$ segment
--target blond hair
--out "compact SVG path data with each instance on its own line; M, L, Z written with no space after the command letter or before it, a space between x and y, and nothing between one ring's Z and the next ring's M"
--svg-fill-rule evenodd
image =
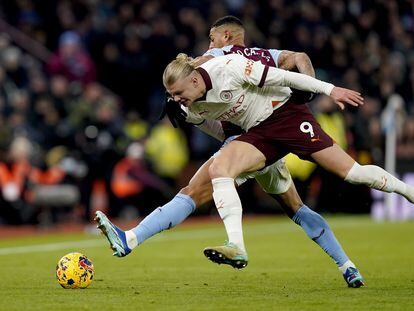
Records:
M195 68L194 63L194 59L186 54L184 53L179 53L174 60L169 63L165 69L163 75L163 83L166 88L172 85L178 80L186 77L192 73Z

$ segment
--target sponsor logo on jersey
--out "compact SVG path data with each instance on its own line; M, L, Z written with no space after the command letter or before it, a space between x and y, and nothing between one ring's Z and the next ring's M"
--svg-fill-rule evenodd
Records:
M252 60L248 60L245 68L245 75L248 76L250 75L253 69L254 61Z
M243 95L241 95L235 105L227 111L217 117L217 119L222 121L227 120L233 118L237 116L244 111L238 109L241 107L245 97L244 93Z

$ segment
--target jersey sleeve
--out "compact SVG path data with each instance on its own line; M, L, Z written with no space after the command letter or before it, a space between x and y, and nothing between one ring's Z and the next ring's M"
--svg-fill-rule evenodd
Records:
M186 122L194 125L202 131L208 135L222 142L225 140L225 136L223 128L220 121L214 120L208 120L201 117L193 112L192 112L186 107L182 107L183 110L187 113Z
M236 81L242 86L245 82L258 87L269 86L277 86L290 87L305 91L329 95L334 87L333 84L324 82L306 75L288 71L264 65L260 62L255 62L241 56L239 57L233 57L227 64L230 74L232 74L235 81Z
M220 121L214 120L206 120L201 124L197 125L197 129L198 128L205 133L210 136L222 142L225 140L225 135Z
M182 108L187 114L187 116L185 121L188 123L194 124L195 125L203 123L203 122L205 119L191 111L186 107L182 106L181 110Z
M277 69L279 67L278 65L278 61L279 57L282 52L281 50L274 49L270 49L268 50L273 59L274 62Z
M329 96L332 90L335 86L333 84L322 81L307 75L302 74L294 72L283 70L278 68L268 67L267 71L262 78L261 82L263 82L262 86L278 85L293 88L304 91L328 95Z
M209 50L204 53L203 56L211 56L216 57L225 55L223 50L219 48L213 48Z
M232 77L233 81L241 85L245 84L246 82L255 86L262 87L264 81L262 81L263 77L266 77L269 66L262 65L261 62L256 62L252 60L239 55L234 54L232 57L227 60L224 67L231 77Z

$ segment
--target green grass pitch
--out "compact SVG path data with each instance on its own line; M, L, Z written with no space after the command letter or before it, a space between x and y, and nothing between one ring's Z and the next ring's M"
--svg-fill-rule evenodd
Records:
M0 310L231 310L414 310L414 223L374 223L366 216L334 216L327 219L351 259L356 263L366 280L366 287L358 289L348 288L334 263L316 244L310 241L298 226L284 217L247 218L244 222L245 240L250 259L249 265L243 270L236 270L228 266L219 266L208 261L202 254L204 246L221 244L225 238L223 226L219 220L210 222L185 225L163 233L147 241L127 257L121 259L113 257L103 237L91 235L58 235L0 240ZM60 257L71 251L78 251L87 255L95 265L96 278L88 289L81 290L66 290L60 287L54 278L55 266Z

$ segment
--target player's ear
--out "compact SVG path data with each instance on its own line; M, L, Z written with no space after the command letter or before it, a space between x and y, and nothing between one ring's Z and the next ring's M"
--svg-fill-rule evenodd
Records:
M225 41L229 41L230 39L230 32L228 30L224 30L223 35Z
M191 79L191 82L194 87L197 87L199 85L199 81L197 77L195 76L194 75Z

